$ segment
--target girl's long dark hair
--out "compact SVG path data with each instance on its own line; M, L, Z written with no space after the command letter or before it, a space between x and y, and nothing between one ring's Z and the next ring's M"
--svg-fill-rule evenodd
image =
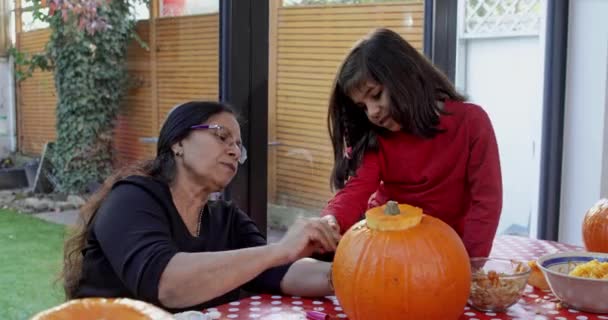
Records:
M334 164L331 176L331 185L334 190L343 188L348 178L354 175L366 151L377 149L376 135L382 133L384 129L374 126L368 119L362 108L356 106L349 96L349 92L361 86L367 81L374 81L388 90L392 108L389 113L402 127L403 131L422 137L431 138L441 131L438 127L440 114L447 114L437 105L437 101L453 100L464 101L465 97L458 93L446 76L396 32L382 28L376 30L356 44L344 60L337 74L328 107L328 128L334 154ZM351 149L349 158L344 155L347 148Z
M82 273L83 252L89 235L91 225L96 213L116 182L129 176L135 175L155 177L169 184L173 181L176 170L176 162L171 147L189 135L191 126L206 122L211 116L224 112L235 114L230 106L215 102L203 102L193 101L178 106L170 112L160 132L157 144L157 153L155 159L138 163L121 169L105 180L102 186L94 193L80 210L80 216L79 223L73 235L64 244L64 263L61 276L67 300L74 298L79 286Z

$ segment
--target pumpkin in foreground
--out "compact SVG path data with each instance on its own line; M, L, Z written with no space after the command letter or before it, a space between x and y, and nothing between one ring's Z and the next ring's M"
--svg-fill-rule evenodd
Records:
M104 298L84 298L72 300L42 312L34 316L31 320L80 320L84 319L91 320L169 320L174 318L171 314L151 304L142 301L125 298L108 299Z
M385 206L373 208L366 212L366 219L352 226L344 235L337 248L332 270L332 276L336 295L347 316L352 320L385 319L439 319L443 320L456 319L462 314L470 292L471 276L469 257L462 241L458 235L450 226L438 219L424 214L420 208L389 201Z
M586 250L592 252L597 252L608 253L608 199L601 199L591 208L586 212L582 227L582 231L584 243Z

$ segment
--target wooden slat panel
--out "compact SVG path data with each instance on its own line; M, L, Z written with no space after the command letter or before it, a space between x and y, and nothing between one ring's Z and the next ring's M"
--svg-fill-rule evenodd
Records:
M279 61L288 60L299 60L297 61L306 60L311 62L324 61L331 61L331 66L338 64L342 61L345 56L344 54L337 54L322 52L312 55L309 53L301 53L297 52L291 53L287 52L283 52L278 54Z
M290 183L281 177L279 177L276 182L282 185L286 185L286 187L282 187L281 192L284 195L280 198L286 198L289 200L298 199L307 200L308 205L305 206L305 208L321 209L324 204L331 198L331 194L332 193L328 192L324 195L316 194L313 189L302 186L296 183Z
M301 183L300 180L296 178L292 179L288 178L284 175L278 173L277 179L277 183L282 187L278 190L289 193L287 194L295 195L317 201L322 202L327 202L331 196L331 192L329 188L329 184L327 182L324 190L320 190L316 187L306 186Z
M279 17L283 17L297 15L322 15L328 12L338 12L342 14L351 14L355 13L362 14L368 14L372 16L377 13L384 13L393 12L398 13L406 11L407 12L424 12L423 0L419 1L412 1L405 3L364 4L360 5L335 5L331 6L327 5L317 6L303 6L283 7L279 9Z
M164 29L159 29L157 35L158 39L162 39L165 41L174 41L176 42L180 40L199 40L212 40L219 39L218 34L217 36L218 28L198 28L194 27L194 30L188 30L189 26L184 26L179 29L168 31ZM213 32L217 33L214 35ZM162 25L158 27L162 27Z
M157 19L157 23L163 31L166 30L190 30L194 32L199 28L204 26L209 27L219 27L219 15L216 13L213 14L193 15L177 17L166 17Z
M306 166L311 166L316 174L329 176L331 172L333 165L332 163L323 162L317 161L313 161L311 165L308 161ZM287 157L283 155L281 163L286 165L297 166L303 166L304 161L300 159L296 159L292 157ZM306 169L310 171L309 167Z
M288 205L294 205L301 208L321 209L327 202L331 197L331 192L326 197L311 193L309 189L303 188L298 187L297 184L291 184L283 180L279 176L277 183L281 185L281 188L277 190L278 199L285 199L288 203Z
M304 97L300 97L288 95L281 95L277 94L277 98L278 102L284 106L284 109L289 109L293 108L298 109L304 109L312 111L326 113L328 108L328 99L320 99Z
M117 168L137 160L141 160L151 158L154 154L155 149L153 144L144 144L140 142L140 138L147 137L155 135L156 129L150 114L151 96L150 86L152 79L150 79L150 51L143 48L135 40L129 44L128 51L127 64L130 76L137 76L139 80L143 83L140 87L131 88L128 92L121 106L121 110L115 125L113 144L116 151L114 162ZM149 45L150 25L148 19L137 22L136 31L140 38Z
M321 127L325 129L326 125L323 121L325 115L317 115L313 117L305 116L296 116L288 115L282 112L277 112L278 117L277 117L279 122L299 122L303 124L311 125L315 127Z
M357 39L343 40L317 40L313 37L308 38L292 40L284 40L281 42L286 44L279 49L285 51L289 48L294 48L294 50L300 49L304 50L308 49L314 52L320 50L329 50L334 49L343 50L344 56L348 53L348 51L360 37L355 38ZM423 40L414 40L408 39L411 45L418 50L422 51ZM362 37L365 34L361 34Z
M302 117L304 121L308 121L304 119L312 119L317 123L321 121L324 122L326 118L324 112L328 109L324 107L317 109L300 108L296 105L291 105L290 107L282 108L281 110L277 111L277 115L296 117ZM285 117L284 120L288 120ZM321 113L321 115L318 114Z
M317 55L318 54L331 54L338 55L342 57L345 57L350 46L339 46L335 45L331 47L327 46L317 46L307 45L306 42L293 42L293 45L288 46L286 45L280 48L279 54L298 53L305 53Z
M177 41L172 43L165 41L159 46L158 52L158 56L167 59L173 58L188 57L192 57L192 55L198 55L202 54L210 56L218 54L214 49L215 48L210 48L204 44L196 45L188 45L181 41ZM213 57L215 61L218 60L217 57Z
M185 70L193 70L190 72L200 72L202 67L208 67L215 68L218 64L218 60L212 60L208 58L201 58L197 61L195 60L181 61L168 58L166 59L160 58L156 61L159 63L159 70L171 70L171 68L178 68L176 70L180 69ZM204 75L198 75L202 77Z
M280 146L277 151L278 157L285 159L292 159L300 161L305 161L309 165L317 167L317 165L326 168L333 166L333 157L331 152L320 151L312 149L300 148L295 148L287 146Z
M331 194L329 186L329 177L333 164L333 152L327 130L327 108L330 94L338 67L354 43L373 29L382 26L390 28L399 33L417 49L422 51L423 33L424 6L422 1L403 3L321 6L281 7L278 11L277 68L275 99L276 136L281 145L275 148L276 162L276 194L270 197L288 205L306 208L318 209L325 205Z
M413 21L396 20L376 21L371 20L351 21L332 20L324 21L291 21L287 20L279 23L281 30L279 34L310 34L316 31L323 31L327 28L331 28L331 34L355 34L361 32L366 33L373 29L380 27L390 28L401 34L407 34L414 35L422 31L423 26L421 25L413 24Z
M157 55L157 94L159 110L158 118L162 121L170 109L176 105L191 100L217 100L219 96L219 14L208 14L174 18L163 18L158 20L157 38L159 49Z
M331 90L331 87L319 85L311 86L304 84L287 84L281 83L281 80L279 80L279 90L289 90L301 92L306 92L322 94L326 95L328 97ZM310 62L313 63L315 62Z
M331 147L331 143L327 131L323 130L318 136L305 135L295 136L290 133L286 133L283 131L277 134L281 146L299 148L311 148L315 150L319 150L325 152L332 152Z
M286 97L301 98L308 98L315 99L319 102L323 103L327 103L328 99L330 98L330 94L329 92L325 93L320 93L301 91L303 92L292 90L283 90L279 89L278 91L277 89L277 95Z
M186 70L171 70L170 68L160 69L158 71L158 75L162 75L162 79L178 79L186 81L191 81L187 79L198 79L201 77L198 73L218 73L218 66L213 66L208 68L198 68L194 70L190 69Z
M280 152L280 157L285 158L300 159L307 162L309 166L313 166L317 162L324 165L329 164L325 161L331 157L332 151L331 146L327 145L322 145L316 146L310 142L299 141L289 140L284 139L285 143L290 146L283 146Z
M329 171L325 174L329 174L333 165L333 158L331 152L315 149L309 149L302 147L302 148L287 146L283 146L277 150L277 156L283 159L288 162L293 162L289 160L293 160L294 162L301 161L306 162L306 166L325 170L326 169Z
M312 41L316 40L327 41L337 41L343 45L348 45L350 42L350 47L363 36L372 31L372 28L352 28L348 29L330 29L324 30L320 29L316 30L312 30L309 32L300 34L296 33L279 32L279 41L287 40L292 41ZM411 30L411 32L398 32L408 41L415 42L422 41L423 37L422 33L422 29L418 30ZM394 31L402 31L397 29ZM415 46L414 43L411 44Z
M302 76L297 78L295 77L291 78L285 77L281 78L279 82L279 87L280 85L282 89L284 84L285 87L293 85L305 85L311 87L319 87L323 89L317 91L324 92L330 92L333 84L333 79L309 79L308 80L306 76Z
M298 135L302 137L322 138L322 139L327 137L327 131L320 129L322 127L315 128L315 130L310 130L310 128L304 128L296 124L287 123L285 124L279 123L277 126L277 131L279 135Z
M277 195L281 197L277 199L277 203L283 206L291 207L304 208L309 210L313 210L320 211L327 202L328 201L321 201L304 197L297 193L288 193L284 190L281 190L281 192L277 192Z
M371 13L367 12L361 13L344 13L340 10L331 10L322 14L313 14L281 15L279 22L310 22L314 21L319 22L330 22L345 21L349 23L345 26L351 26L356 22L372 22L381 24L387 21L402 21L406 19L412 18L414 23L419 20L424 18L424 13L419 11L409 11L407 8L402 11L396 12L375 12Z
M20 49L24 52L30 53L34 53L41 52L46 44L50 35L50 31L47 27L46 29L40 29L32 31L25 32L21 32L18 36L20 41Z
M56 101L53 73L37 71L33 73L32 77L20 82L17 88L17 93L19 96L18 115L21 125L19 134L20 150L26 154L37 155L41 153L45 143L50 140L54 140L56 136L55 125L55 117ZM19 33L19 48L21 51L29 54L42 52L49 38L50 34L49 29L39 29L32 31Z
M328 173L317 172L313 167L309 167L304 165L298 166L282 164L282 163L278 165L278 172L287 180L297 183L299 182L302 186L306 186L317 190L316 194L325 195L329 190L329 178L330 174ZM319 188L321 183L325 188Z

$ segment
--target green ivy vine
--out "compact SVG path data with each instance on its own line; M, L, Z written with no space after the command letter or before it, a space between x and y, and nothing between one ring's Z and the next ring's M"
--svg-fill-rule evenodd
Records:
M56 117L56 126L57 138L54 144L51 161L59 192L74 193L81 193L90 182L102 182L111 172L113 155L112 140L114 126L122 100L128 87L128 76L126 66L127 46L135 36L141 44L134 32L135 21L131 14L132 2L121 0L50 0L46 4L39 0L28 0L32 5L35 18L48 22L51 33L50 38L43 52L29 56L16 50L11 50L18 67L18 77L25 80L36 68L53 71L57 96Z

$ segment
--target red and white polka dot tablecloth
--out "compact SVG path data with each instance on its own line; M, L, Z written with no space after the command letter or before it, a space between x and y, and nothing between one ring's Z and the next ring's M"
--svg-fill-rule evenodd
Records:
M306 319L306 311L318 311L329 315L329 319L347 319L336 298L332 296L314 299L286 296L258 295L206 310L209 311L218 311L221 319L250 319L273 320L287 320ZM466 306L459 320L492 320L515 319L548 320L564 320L568 319L585 320L591 320L608 319L608 314L602 315L586 313L566 308L562 308L557 305L557 300L550 290L543 291L527 286L525 293L521 300L503 313L485 313ZM513 236L500 236L495 241L491 256L498 258L516 259L525 261L535 259L542 255L561 251L582 250L582 248L555 242L539 240Z

